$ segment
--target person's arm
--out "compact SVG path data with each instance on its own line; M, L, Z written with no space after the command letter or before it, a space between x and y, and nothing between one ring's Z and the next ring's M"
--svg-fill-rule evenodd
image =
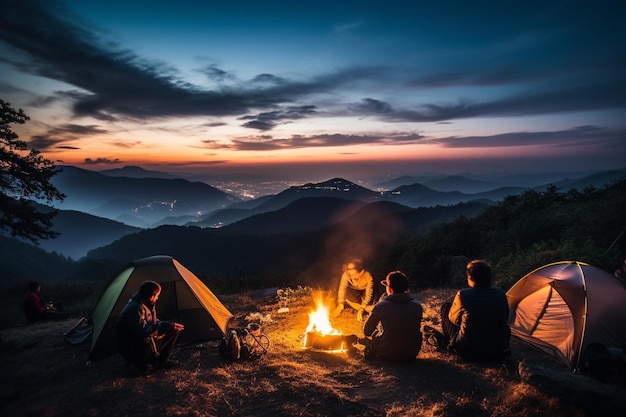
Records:
M367 277L367 284L364 298L363 299L361 306L361 310L365 310L366 306L372 303L373 302L372 297L373 299L374 287L374 281L372 275L367 271L364 272L366 279Z
M337 302L338 305L343 305L345 302L345 296L348 284L349 277L347 272L344 272L341 277L340 284L338 289Z
M147 307L139 304L133 304L128 310L124 312L122 319L126 322L128 327L133 333L142 338L153 337L158 334L159 323L148 320L148 315L149 311Z
M372 311L372 312L368 317L364 325L363 330L364 336L369 337L371 337L376 329L378 324L380 320L378 316L379 312L377 308L375 307Z
M348 283L348 276L345 271L342 275L338 291L337 304L336 308L330 313L332 317L336 317L340 315L344 308L345 298L346 291Z
M157 326L158 333L159 335L164 334L168 334L177 331L181 331L185 328L183 324L172 321L158 321Z
M461 321L462 309L462 304L460 294L460 292L457 292L453 300L452 305L449 311L448 317L452 323L456 325L460 325Z

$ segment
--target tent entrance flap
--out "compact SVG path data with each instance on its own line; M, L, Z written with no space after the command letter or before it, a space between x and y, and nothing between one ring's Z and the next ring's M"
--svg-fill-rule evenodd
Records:
M571 360L574 335L574 321L568 306L560 295L549 284L523 298L512 313L512 320L510 324L513 335L523 336L524 339L533 339L540 341L541 349L553 355L555 351L565 360Z

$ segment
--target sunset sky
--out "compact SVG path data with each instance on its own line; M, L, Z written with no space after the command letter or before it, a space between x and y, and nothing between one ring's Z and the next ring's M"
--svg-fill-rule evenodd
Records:
M0 5L0 98L21 109L32 119L15 131L53 162L97 170L137 165L154 170L261 179L279 176L313 181L335 177L394 176L426 172L457 173L571 171L626 168L626 3L622 1L374 1L176 1L1 0Z

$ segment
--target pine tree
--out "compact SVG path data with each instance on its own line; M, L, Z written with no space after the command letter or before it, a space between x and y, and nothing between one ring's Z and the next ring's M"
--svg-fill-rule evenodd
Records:
M54 210L39 211L34 202L38 200L44 202L51 203L56 200L62 201L65 197L49 180L60 171L53 162L43 157L38 150L30 149L25 141L19 140L18 136L11 128L12 123L24 124L29 118L21 109L15 110L7 103L0 99L0 233L9 233L14 237L24 238L34 243L41 239L48 239L56 237L58 233L52 230L52 219L58 213Z

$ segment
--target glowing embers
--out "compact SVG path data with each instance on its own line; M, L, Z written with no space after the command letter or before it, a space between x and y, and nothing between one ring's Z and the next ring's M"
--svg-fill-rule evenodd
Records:
M347 351L347 343L345 338L339 330L333 328L329 319L329 308L325 306L322 300L318 299L316 303L316 310L309 313L309 324L304 335L303 348L310 349L320 350L333 353L339 353Z

